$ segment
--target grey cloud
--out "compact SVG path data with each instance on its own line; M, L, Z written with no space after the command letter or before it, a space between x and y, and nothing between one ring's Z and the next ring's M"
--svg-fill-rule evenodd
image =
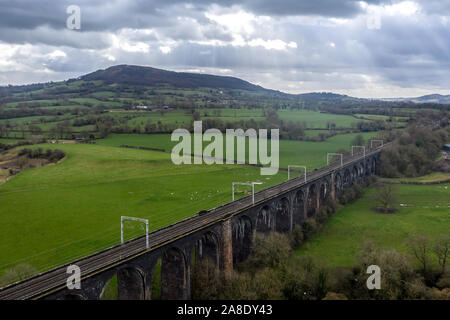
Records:
M57 1L51 0L5 0L0 3L0 27L4 27L24 29L33 29L39 26L48 25L55 29L65 28L67 16L66 8L73 4L80 6L82 13L82 24L83 28L90 31L115 30L126 27L133 28L141 28L158 27L173 24L177 15L181 14L196 17L199 21L203 19L202 12L213 4L228 7L239 5L257 14L290 16L295 15L315 15L329 17L351 17L361 12L361 7L358 0L288 0L284 1L262 0L248 0L244 1L230 0L196 0L138 0L120 1L116 0L104 1L82 0L75 1L71 0L61 0ZM388 3L391 0L366 0L366 2L375 4Z
M446 1L438 0L416 0L416 2L420 3L421 6L423 10L427 13L442 15L449 14L450 12L450 2Z
M107 34L92 32L86 33L66 29L58 30L52 29L46 25L35 29L31 31L22 29L0 28L0 39L5 42L17 44L23 44L27 43L32 44L41 44L57 46L66 46L76 48L103 49L110 46L110 42Z
M71 1L17 1L2 1L0 5L0 40L9 43L31 43L36 50L48 53L56 49L64 51L68 56L53 60L43 55L34 58L17 55L11 59L25 63L29 68L47 66L54 74L32 74L28 76L21 71L10 72L10 81L20 82L31 82L37 79L58 80L81 75L94 70L121 63L146 65L174 70L200 69L221 75L221 69L229 69L232 75L275 89L305 91L369 92L375 88L434 88L445 90L450 84L450 51L448 27L434 15L449 12L449 5L432 0L427 4L421 0L424 14L414 17L382 16L382 27L378 30L367 30L357 1L347 0L288 1L248 0L239 4L246 10L254 13L273 17L267 25L261 25L247 40L259 38L267 40L295 41L299 47L285 50L268 50L261 47L231 46L233 35L221 26L205 17L204 13L214 1L194 1L188 6L182 1L175 0L98 2L83 0L76 1L82 8L82 32L65 30L66 7ZM348 17L350 22L340 25L308 25L297 19L283 19L284 15L307 15L327 17ZM128 42L145 42L150 48L150 52L129 52L111 46L110 35L115 33L124 36ZM233 0L220 1L222 11L234 11L230 7L238 3ZM228 44L223 46L199 45L199 41L220 40ZM175 41L170 53L164 54L159 50L159 46ZM4 74L0 69L0 84L8 83ZM139 31L145 28L153 28L152 34ZM369 2L375 4L391 2L374 0ZM115 61L108 60L106 53L114 57Z
M260 14L275 15L316 15L330 17L351 17L361 12L361 8L358 1L354 0L340 0L342 1L328 0L302 1L295 0L279 1L263 0L265 1L249 0L244 6ZM379 1L374 0L370 1L365 1L376 4L381 3L386 1Z

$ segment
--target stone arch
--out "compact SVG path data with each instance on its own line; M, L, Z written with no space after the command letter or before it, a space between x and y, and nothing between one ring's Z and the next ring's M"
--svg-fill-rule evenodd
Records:
M161 298L167 300L173 300L186 299L187 285L187 276L188 270L185 255L183 251L175 247L172 247L164 252L162 257L161 274Z
M160 256L156 261L151 272L151 286L150 291L151 299L154 300L160 300L161 298L161 290L162 286L161 277L162 263L162 259Z
M233 224L232 229L232 241L233 263L243 262L247 258L250 253L252 242L252 223L249 217L245 216L242 216Z
M366 176L366 171L365 167L364 162L361 162L360 164L361 172L361 176L362 178Z
M289 232L290 230L290 220L289 200L285 197L280 200L281 201L277 203L277 205L275 217L275 227L277 232L283 232L281 233Z
M273 214L271 209L268 205L264 205L258 213L256 223L256 232L266 233L270 233L273 229Z
M376 159L374 158L372 158L371 163L371 173L374 174L376 173L376 168L377 170L376 163Z
M371 174L371 170L370 159L367 159L365 162L364 167L365 165L365 175L368 176Z
M139 269L135 267L125 267L118 270L109 280L105 285L101 291L100 298L106 300L145 300L145 274Z
M190 272L191 280L191 298L198 299L205 285L208 285L207 281L211 280L213 276L217 280L219 275L220 257L220 244L218 236L212 231L206 231L199 240L197 240L191 251L191 268Z
M119 270L117 274L118 282L118 300L144 300L145 296L145 276L143 272L137 268L131 267L127 267Z
M217 235L211 231L207 231L198 242L197 245L196 258L207 258L214 262L219 267L220 252L219 245L219 241Z
M358 179L362 179L364 176L364 167L362 163L358 163L357 165Z
M321 205L325 203L326 203L330 193L330 188L328 180L325 179L321 184L320 187L320 194L319 192L320 199L320 203Z
M338 173L335 173L334 180L335 188L335 192L340 192L343 188L343 181L340 173L336 172Z
M344 187L348 187L352 185L352 179L351 174L349 169L347 169L349 168L345 169L343 179L343 183Z
M308 191L307 208L307 218L312 217L315 215L318 208L318 204L317 202L318 198L317 186L314 184L313 184L309 187Z
M357 182L359 174L358 175L358 170L357 165L354 165L352 168L352 180L353 184Z
M304 190L298 190L295 195L294 201L293 218L293 224L296 225L300 224L304 219L305 217L305 195L303 191Z

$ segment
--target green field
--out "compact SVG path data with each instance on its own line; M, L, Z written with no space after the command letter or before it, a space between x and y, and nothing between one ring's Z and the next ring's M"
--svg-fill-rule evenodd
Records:
M408 120L408 117L393 116L393 117L385 115L367 114L354 114L355 117L360 117L369 119L374 120L387 120L390 118L392 118L400 122L404 122Z
M281 120L304 123L309 128L326 128L329 121L333 121L337 127L343 127L350 128L352 123L359 120L349 115L338 115L322 113L308 110L279 110L278 113ZM180 110L175 110L167 111L162 114L158 111L119 111L115 110L110 113L114 116L122 117L128 115L138 116L127 123L131 125L141 124L142 129L148 120L156 122L160 121L163 123L176 123L188 125L192 119L192 115L188 112ZM196 110L199 112L201 120L212 119L220 119L224 121L231 121L250 120L261 121L266 118L264 110L258 109L231 109L227 108L221 109L208 109L200 108Z
M59 164L32 169L27 169L0 187L0 198L2 221L0 232L5 240L0 245L0 270L11 267L23 259L40 270L66 262L118 243L120 237L119 226L120 216L125 215L150 218L151 231L190 216L203 209L209 209L231 200L230 187L232 181L261 181L265 183L256 189L262 189L286 179L287 174L284 170L273 176L261 176L259 168L240 165L172 165L169 153L116 147L123 144L160 148L169 148L177 142L170 142L170 135L156 135L113 135L94 144L58 144L38 145L34 147L63 149L68 156ZM324 165L326 161L326 152L349 147L349 142L355 134L336 136L324 142L281 141L280 160L282 168L288 164L306 164L310 169ZM130 229L128 238L142 234L142 229Z
M40 121L40 119L44 119L47 120L52 119L59 120L68 119L72 118L72 116L67 114L66 115L60 116L34 116L18 118L6 119L1 119L0 122L1 123L9 122L10 123L33 124L36 123L37 125Z
M26 101L29 102L38 102L43 104L42 109L47 110L57 110L66 114L55 116L44 115L7 119L1 119L0 123L6 122L29 125L36 124L45 130L50 126L55 126L54 122L44 124L40 123L40 119L53 119L58 120L67 119L84 118L84 116L76 116L70 114L71 110L76 109L90 110L82 103L89 103L95 106L104 106L117 108L122 106L120 102L112 101L103 101L92 98L72 98L68 101L48 100L44 100ZM168 124L189 125L192 120L192 113L185 110L165 110L163 113L158 110L152 111L132 111L121 109L112 109L106 114L115 118L133 118L126 121L128 125L134 127L139 126L142 131L148 121L155 123L160 122L164 124ZM308 128L319 128L326 129L329 122L334 122L337 127L341 127L350 128L352 123L359 121L369 121L367 120L360 120L348 115L339 115L323 113L309 110L288 110L282 109L277 112L281 120L297 122L304 124ZM266 115L264 109L252 109L242 108L238 109L224 108L220 109L208 108L197 108L201 120L212 119L217 119L234 122L238 121L247 120L261 121L265 119ZM5 104L5 108L15 108L18 102ZM143 104L133 100L133 105L138 105ZM59 103L57 106L49 105L52 103Z
M441 234L448 234L450 229L450 183L433 185L396 185L396 193L398 200L399 212L394 214L381 214L369 209L377 205L373 198L374 188L367 189L362 198L346 206L326 221L322 230L297 251L297 255L310 255L320 259L332 266L342 266L349 267L353 265L356 253L362 248L364 240L369 239L382 248L393 248L401 252L406 252L404 242L410 233L419 233L434 236Z
M308 110L279 110L278 112L280 119L285 120L290 120L294 122L305 122L308 128L326 128L327 122L334 122L337 127L343 127L350 128L352 123L359 121L368 121L366 120L359 120L351 116L347 115L334 114L324 113Z
M31 264L40 270L66 262L118 243L120 239L120 216L125 215L149 218L151 231L193 215L200 210L212 208L231 200L230 186L232 181L263 181L264 185L256 186L258 190L286 179L286 173L282 172L278 176L264 177L260 176L259 168L234 165L209 165L174 166L170 160L170 155L166 153L84 144L51 144L32 147L53 148L63 149L68 156L59 164L32 169L26 169L8 182L0 186L0 213L2 220L0 231L2 238L0 245L0 270L11 267L17 263L25 262ZM127 239L144 233L137 225L127 228Z
M432 173L424 176L418 177L398 178L386 179L380 179L383 181L389 181L399 183L413 183L422 184L433 183L448 182L450 179L450 173L438 172L434 172Z
M326 154L335 152L341 149L350 150L350 142L356 137L357 133L339 135L332 137L325 141L321 142L298 141L288 140L280 140L280 151L279 155L280 163L280 167L285 168L289 165L306 165L310 169L318 168L326 165ZM135 134L114 134L105 139L97 141L97 144L117 147L123 145L163 149L167 152L171 152L172 148L179 142L169 140L172 136L168 134L153 134L149 135ZM366 141L377 134L376 132L361 133ZM203 146L206 146L209 142L205 142Z
M0 143L13 143L18 141L20 140L14 139L8 139L0 138Z

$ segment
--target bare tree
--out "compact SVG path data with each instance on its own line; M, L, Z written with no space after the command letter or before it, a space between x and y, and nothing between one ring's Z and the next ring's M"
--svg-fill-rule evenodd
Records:
M252 253L247 262L248 266L255 269L262 267L268 267L272 268L281 267L285 264L292 252L292 250L288 236L281 233L273 232L267 235L259 233L256 234L252 245Z
M279 124L279 117L277 111L272 108L269 108L267 111L266 120L267 124L271 129L272 127L274 128L278 126Z
M350 144L352 146L364 146L365 144L364 138L361 134L357 134L359 135L356 135L354 139L353 138Z
M42 130L39 126L35 125L30 125L28 128L28 129L31 133L33 135L38 135L42 134Z
M446 272L445 271L447 260L449 258L450 254L450 235L446 234L447 235L440 235L436 240L433 250L438 259L438 262L442 269L442 273Z
M7 124L0 124L0 137L6 137L6 138L8 137L8 133L9 129Z
M411 253L413 254L420 264L424 275L428 274L428 270L431 263L429 253L431 251L432 247L431 241L427 235L417 234L413 234L415 235L411 235L407 238L406 245L410 250Z
M383 186L375 193L375 199L379 205L383 210L386 214L390 209L394 209L396 201L395 191L392 185L388 184Z
M198 111L194 111L194 113L192 115L192 119L193 121L197 121L200 120L201 117L199 112Z
M28 160L26 156L20 156L22 157L18 157L16 161L17 166L21 169L23 169L26 165L28 162Z
M194 299L206 300L215 299L219 296L219 283L220 279L219 270L217 266L214 261L209 258L204 258L196 257L195 264L193 269L192 286L192 295Z

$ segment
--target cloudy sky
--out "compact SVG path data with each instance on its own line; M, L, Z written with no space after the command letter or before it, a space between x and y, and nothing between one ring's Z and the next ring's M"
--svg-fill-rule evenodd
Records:
M0 0L0 85L17 84L63 80L118 64L143 65L177 71L199 72L235 76L266 87L292 93L319 91L329 91L360 97L409 97L432 93L450 94L450 1L428 0L405 1L389 0L248 0L244 1L226 0L104 0ZM70 5L79 6L81 13L81 25L79 30L68 28L67 21L74 23L67 10Z

